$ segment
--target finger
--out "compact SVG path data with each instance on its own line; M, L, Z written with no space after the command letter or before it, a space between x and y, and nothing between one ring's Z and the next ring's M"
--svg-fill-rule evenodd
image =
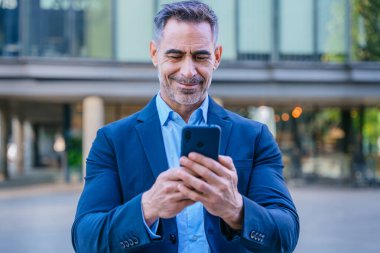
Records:
M171 194L170 199L170 201L174 202L178 202L179 204L179 202L188 201L189 199L188 197L178 190L178 185L176 185L176 192Z
M176 182L181 180L178 175L178 170L181 168L177 167L175 168L171 168L161 173L158 178L159 179L163 181L172 181Z
M219 155L218 158L219 161L221 165L225 167L230 170L235 171L236 171L236 169L233 162L232 158L228 156Z
M201 179L198 178L191 175L192 174L187 173L184 171L183 170L181 174L180 172L180 176L183 182L182 184L177 184L179 185L183 185L189 189L193 189L194 190L202 193L206 195L208 195L212 193L212 189L211 185Z
M193 152L189 154L188 159L192 160L192 161L197 163L207 168L219 176L224 177L226 177L228 174L227 169L222 166L219 162L207 157L197 153Z
M205 200L205 196L202 194L194 190L190 189L184 185L178 185L178 190L185 196L192 201L197 202L204 202Z
M201 178L207 182L211 184L219 183L219 179L217 175L212 171L206 167L203 166L191 160L186 157L184 157L180 159L183 167L184 165L184 170L190 174L198 178L200 177Z
M195 177L199 177L199 175L192 170L187 167L183 167L182 165L181 169L185 171L185 172L190 174L191 175Z

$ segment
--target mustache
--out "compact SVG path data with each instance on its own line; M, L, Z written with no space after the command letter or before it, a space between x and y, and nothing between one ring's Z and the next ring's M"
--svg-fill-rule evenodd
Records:
M176 76L174 75L169 77L170 79L182 84L200 84L204 82L204 78L198 75L196 75L190 78L188 78L181 76Z

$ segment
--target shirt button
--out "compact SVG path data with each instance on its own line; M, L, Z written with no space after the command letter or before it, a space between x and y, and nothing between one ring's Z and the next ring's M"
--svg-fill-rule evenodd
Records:
M197 241L198 237L199 236L193 235L195 236L190 237L190 241Z
M170 234L169 239L173 245L174 244L175 244L177 240L175 234Z

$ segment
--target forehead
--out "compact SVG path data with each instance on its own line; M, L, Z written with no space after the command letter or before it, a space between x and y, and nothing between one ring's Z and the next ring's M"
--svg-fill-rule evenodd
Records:
M171 47L175 48L182 47L205 47L209 48L213 43L213 36L210 24L206 22L194 23L196 22L188 22L178 21L173 18L168 20L164 28L160 44L164 47Z

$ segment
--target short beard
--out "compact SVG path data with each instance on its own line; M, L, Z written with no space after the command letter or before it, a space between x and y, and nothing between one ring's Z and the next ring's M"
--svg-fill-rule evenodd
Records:
M177 87L170 87L170 85L162 81L160 74L159 79L161 87L165 92L170 100L183 105L193 105L199 103L204 96L207 91L207 89L206 89L199 91L195 88L190 90L188 89L181 89ZM199 85L204 85L204 79L200 77L194 77L190 79L187 79L171 77L170 79L177 82L182 83L193 83Z

